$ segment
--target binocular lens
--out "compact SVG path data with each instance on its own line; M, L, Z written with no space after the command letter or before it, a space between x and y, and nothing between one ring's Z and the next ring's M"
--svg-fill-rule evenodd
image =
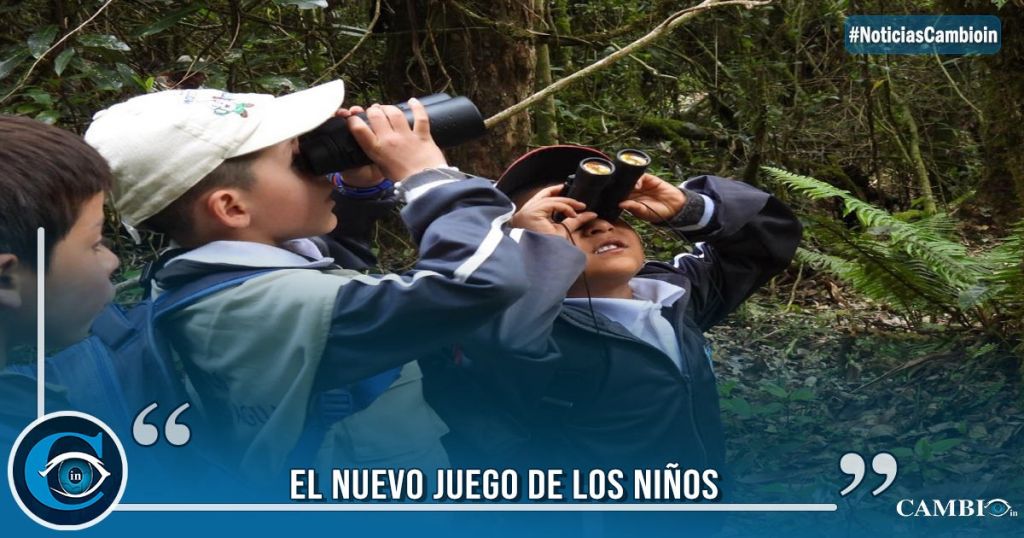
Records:
M609 175L614 171L609 162L599 158L591 158L585 160L580 163L580 167L587 171L588 173L596 175Z
M613 222L621 215L620 203L627 198L652 160L646 153L633 149L619 151L614 162L595 157L587 158L579 162L576 174L570 177L563 192L564 196L583 202L589 211L596 211L601 218Z
M618 159L630 165L646 167L650 163L650 159L646 154L636 151L624 150L617 155Z

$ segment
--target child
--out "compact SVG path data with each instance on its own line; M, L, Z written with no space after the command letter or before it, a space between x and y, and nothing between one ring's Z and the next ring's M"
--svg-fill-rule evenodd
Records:
M85 337L94 317L114 297L110 277L118 265L118 259L102 242L104 196L111 183L109 168L100 155L72 133L26 118L0 116L0 281L0 370L6 365L9 351L15 346L36 344L37 273L42 270L46 276L46 310L45 331L47 347L62 347ZM0 443L7 445L36 417L36 384L34 379L11 373L0 373ZM45 228L45 266L37 267L37 230ZM67 408L59 392L48 391L47 410Z
M439 441L447 427L423 401L417 355L476 327L517 299L524 291L521 256L500 228L511 216L512 204L488 183L451 169L431 137L424 107L412 100L415 125L411 129L397 107L369 107L366 121L349 116L350 132L385 175L398 181L404 220L421 249L417 268L403 275L370 276L336 268L307 237L323 235L335 228L333 186L326 178L312 176L293 164L299 150L297 138L333 116L344 98L342 82L336 81L283 97L206 90L168 91L136 97L97 114L85 137L110 161L115 177L115 202L126 223L166 233L182 248L161 259L154 277L154 295L227 271L265 271L183 309L159 328L186 369L209 423L206 442L249 478L273 477L302 450L308 411L317 404L315 395L346 387L352 401L339 403L341 418L312 449L321 465L445 467L448 460Z
M665 226L697 242L694 252L677 255L671 262L646 262L642 240L624 220L603 221L577 201L559 196L561 185L584 157L605 157L594 149L572 146L540 148L518 159L503 175L496 186L521 205L512 225L566 238L561 250L525 260L534 287L496 322L463 345L460 367L432 363L427 375L427 397L453 430L445 441L454 462L482 465L499 461L548 466L627 468L632 466L662 468L669 462L696 468L718 468L724 461L724 444L710 350L703 335L788 264L799 241L802 227L789 210L772 196L739 182L706 175L690 179L679 189L648 173L620 207L642 220ZM555 212L571 217L560 224L552 220Z

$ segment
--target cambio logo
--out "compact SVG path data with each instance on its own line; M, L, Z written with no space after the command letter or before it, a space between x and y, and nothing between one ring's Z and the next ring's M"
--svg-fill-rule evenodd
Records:
M896 512L903 517L1001 517L1005 516L1017 517L1018 513L1012 509L1011 505L1006 500L1000 499L957 499L945 500L933 499L925 500L903 499L897 503Z
M123 494L127 478L127 468L123 446L109 427L89 415L67 411L47 415L36 420L23 431L15 443L8 462L8 481L17 504L32 519L41 525L56 530L76 530L86 528L99 522L114 509Z

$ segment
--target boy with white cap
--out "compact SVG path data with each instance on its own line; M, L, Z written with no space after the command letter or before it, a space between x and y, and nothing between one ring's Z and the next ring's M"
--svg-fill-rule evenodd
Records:
M399 108L375 106L366 110L366 122L344 110L353 136L383 173L397 181L403 219L420 248L420 262L408 273L371 276L339 269L308 238L329 232L336 226L331 182L295 167L299 136L334 116L343 99L343 83L336 81L283 97L206 90L168 91L137 97L98 113L85 138L108 160L115 175L114 201L126 224L165 232L184 249L162 259L153 272L154 295L227 271L266 271L184 308L159 328L181 361L205 411L212 446L250 478L272 476L296 455L317 392L342 386L350 397L343 418L331 426L316 451L318 464L335 467L380 465L438 467L448 464L439 439L448 429L422 398L417 355L476 327L516 300L525 289L521 257L513 241L502 234L500 226L512 216L512 204L487 182L451 169L430 135L425 108L411 99L415 124L411 129Z

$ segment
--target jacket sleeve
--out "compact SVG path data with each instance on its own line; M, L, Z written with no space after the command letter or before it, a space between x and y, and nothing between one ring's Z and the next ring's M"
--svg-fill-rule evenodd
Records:
M378 197L370 198L356 198L335 192L334 198L336 203L334 211L338 217L338 226L326 237L329 254L343 268L363 271L376 266L377 260L371 248L372 234L376 223L393 211L397 205L397 196L394 190L390 190Z
M643 269L645 274L669 271L685 275L691 281L690 298L696 322L704 331L718 323L772 277L785 269L793 258L802 234L802 226L791 210L775 197L739 181L712 176L699 176L686 181L681 187L687 195L687 205L666 225L695 244L693 252L678 254L671 263L650 263Z
M542 395L561 353L551 334L566 294L585 268L586 256L577 248L563 238L514 228L509 234L519 245L530 285L523 296L490 322L474 332L461 342L462 351L475 376L506 402L528 406Z
M398 195L406 204L401 215L419 249L419 259L412 270L402 274L370 275L353 274L338 289L331 316L332 322L321 364L322 382L333 384L350 383L403 364L460 339L489 321L520 298L528 286L519 247L501 229L514 212L511 202L485 180L443 170L428 170L407 179L400 185Z

